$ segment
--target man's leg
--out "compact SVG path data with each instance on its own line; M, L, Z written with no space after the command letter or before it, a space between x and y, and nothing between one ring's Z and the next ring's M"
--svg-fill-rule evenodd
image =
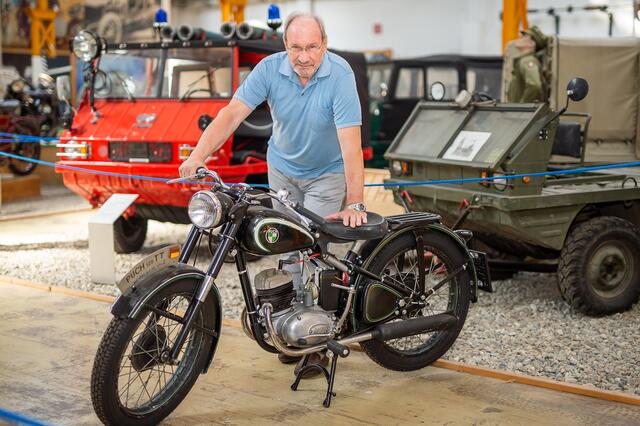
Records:
M276 191L283 189L287 189L290 193L289 200L303 204L304 202L304 194L297 184L295 180L288 177L273 167L269 167L268 172L269 184L270 188ZM301 296L302 278L302 264L297 263L285 265L283 269L292 273L294 288L298 296ZM280 260L287 262L296 262L300 259L299 252L292 252L281 255ZM281 204L274 200L273 205L276 210L290 213L290 211Z

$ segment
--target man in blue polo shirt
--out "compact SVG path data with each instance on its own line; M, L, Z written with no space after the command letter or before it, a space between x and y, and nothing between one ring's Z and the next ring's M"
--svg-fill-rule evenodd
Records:
M288 17L284 29L285 51L268 56L257 65L238 89L229 104L219 112L216 118L204 132L192 154L180 167L180 176L193 174L209 155L220 147L254 109L264 101L268 101L273 121L273 132L268 144L269 186L275 190L285 188L291 193L290 200L302 203L306 208L329 219L342 219L344 226L355 227L367 222L363 196L364 170L361 145L361 110L353 71L344 59L327 51L327 38L322 21L314 15L295 13ZM300 276L293 276L296 287L300 286Z

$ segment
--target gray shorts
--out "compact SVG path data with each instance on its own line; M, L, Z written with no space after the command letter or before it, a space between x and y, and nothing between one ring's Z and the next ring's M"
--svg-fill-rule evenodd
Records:
M306 208L323 217L342 210L344 201L346 194L346 185L344 173L330 173L311 179L301 179L289 177L285 175L271 166L268 171L269 184L272 189L276 191L285 188L290 192L290 200L300 203ZM280 210L285 208L275 201L274 203L275 208Z

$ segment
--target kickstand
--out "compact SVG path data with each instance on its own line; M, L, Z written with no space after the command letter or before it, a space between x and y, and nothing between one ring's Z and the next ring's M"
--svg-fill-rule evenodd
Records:
M345 357L349 355L349 349L345 346L331 340L328 345L327 355L331 356L331 370L330 372L323 366L319 364L308 364L309 358L309 353L303 357L302 366L298 372L295 380L291 387L292 391L296 391L300 382L303 377L305 372L314 369L316 369L323 373L328 383L326 395L322 405L326 408L330 406L332 397L337 396L333 389L336 372L338 357Z

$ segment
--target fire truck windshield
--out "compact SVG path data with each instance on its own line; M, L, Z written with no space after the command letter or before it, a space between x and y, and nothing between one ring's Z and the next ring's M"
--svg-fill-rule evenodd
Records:
M232 50L228 48L200 48L117 50L104 54L99 61L99 68L95 81L94 92L96 98L125 98L131 100L139 98L173 98L183 100L191 98L230 98L232 94Z

